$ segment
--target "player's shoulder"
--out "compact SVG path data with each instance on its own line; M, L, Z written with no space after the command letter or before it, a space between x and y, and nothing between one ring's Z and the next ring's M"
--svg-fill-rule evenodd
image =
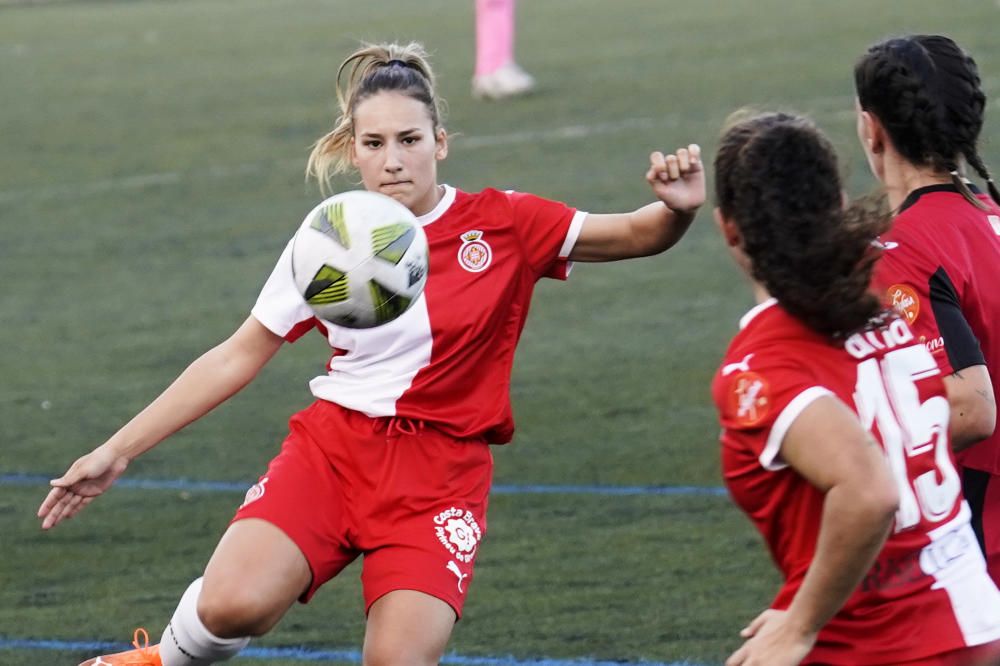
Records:
M497 188L489 187L475 192L466 192L456 189L456 199L452 210L458 211L469 210L503 212L509 212L514 208L515 198L518 194L512 190L505 190Z
M820 355L838 351L828 341L787 312L772 300L755 307L741 319L741 329L731 342L719 370L719 378L730 376L738 370L782 376L789 372L798 373L812 365L811 360Z

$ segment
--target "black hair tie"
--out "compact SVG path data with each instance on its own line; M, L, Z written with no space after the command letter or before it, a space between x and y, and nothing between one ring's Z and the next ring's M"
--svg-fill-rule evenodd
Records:
M403 67L405 68L410 66L407 63L401 60L397 59L390 59L386 65L388 67Z

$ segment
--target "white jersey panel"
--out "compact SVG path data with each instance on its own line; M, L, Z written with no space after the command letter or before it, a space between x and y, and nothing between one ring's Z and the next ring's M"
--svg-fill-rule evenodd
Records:
M291 260L292 244L291 239L281 254L272 272L261 291L251 313L261 323L272 332L284 338L288 335L297 324L311 320L314 314L298 291L294 283Z
M963 500L960 512L954 519L930 532L931 543L924 547L919 557L922 572L935 578L934 588L946 591L950 599L956 621L968 646L974 646L1000 639L1000 593L988 574L985 561L970 523L971 511L967 503Z
M389 323L370 329L349 329L340 327L321 319L317 320L326 331L329 344L335 351L329 365L329 373L311 379L309 386L314 396L372 416L394 416L396 402L409 387L418 371L430 363L432 344L431 329L425 297L421 295L405 313ZM284 339L298 326L311 322L316 316L298 291L293 278L291 255L292 241L288 242L250 313L263 325ZM454 190L439 214L443 212L454 198Z
M317 377L310 381L310 388L314 396L372 416L391 416L396 414L396 402L410 386L418 371L430 363L432 344L430 321L425 297L422 293L408 310L395 320L371 329L350 329L338 327L321 320L327 329L329 343L333 348L347 352L331 358L329 374Z

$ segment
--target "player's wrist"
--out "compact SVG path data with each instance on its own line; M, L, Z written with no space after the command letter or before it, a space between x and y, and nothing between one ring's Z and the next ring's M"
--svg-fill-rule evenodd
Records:
M696 215L702 204L697 204L690 207L673 206L665 202L664 203L668 211L679 217L690 217L692 218Z

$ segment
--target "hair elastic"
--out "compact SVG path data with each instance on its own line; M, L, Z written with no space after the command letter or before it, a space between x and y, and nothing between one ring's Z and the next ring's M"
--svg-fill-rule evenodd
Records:
M401 67L410 67L407 63L401 60L397 59L391 59L386 63L386 67L394 67L392 66Z

